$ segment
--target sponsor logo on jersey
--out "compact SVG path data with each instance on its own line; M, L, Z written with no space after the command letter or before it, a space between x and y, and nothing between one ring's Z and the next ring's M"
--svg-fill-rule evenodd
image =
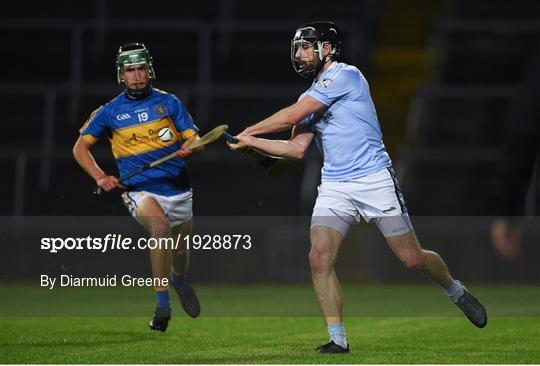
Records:
M332 79L326 78L316 83L316 86L321 87L327 88L333 81Z
M118 114L116 117L117 120L119 121L126 120L131 118L130 114L126 113L121 113L123 114Z
M144 112L149 110L149 107L141 107L143 108L139 108L134 111L134 113L139 113Z
M313 117L311 123L314 125L328 122L333 116L330 110L323 110L313 114Z
M167 116L159 120L137 124L114 130L113 129L111 142L112 146L113 154L116 158L137 155L164 148L176 143L178 140L172 120ZM167 141L164 141L159 138L159 131L165 128L170 129L174 137ZM190 129L185 131L191 131ZM184 132L183 130L182 137Z
M381 211L384 213L388 213L394 210L396 210L396 207L392 206L389 208Z
M137 145L142 143L146 143L149 141L149 137L142 135L138 135L134 133L133 133L131 137L128 139L123 141L123 144L126 146L132 146Z

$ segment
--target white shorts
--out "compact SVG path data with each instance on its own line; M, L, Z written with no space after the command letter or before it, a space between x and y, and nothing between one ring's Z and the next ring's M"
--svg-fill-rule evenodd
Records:
M409 232L412 228L403 196L401 192L392 167L349 181L339 182L322 182L318 189L318 196L313 211L311 227L320 226L332 227L345 236L352 225L359 223L362 217L367 223L374 221L383 235L387 237L399 235Z
M179 225L193 218L192 207L192 198L193 194L191 190L174 196L164 196L145 191L135 191L123 192L122 197L125 205L133 217L140 223L137 210L141 202L148 197L152 197L156 200L163 210L168 219L171 226L172 227Z

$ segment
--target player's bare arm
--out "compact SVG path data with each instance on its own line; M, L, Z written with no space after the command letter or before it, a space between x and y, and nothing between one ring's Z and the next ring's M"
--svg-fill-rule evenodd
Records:
M241 134L253 136L276 132L280 132L290 129L311 114L323 109L327 106L310 96L305 96L296 103L277 112L271 116L245 129Z
M270 155L293 159L302 159L314 136L314 134L310 131L308 126L302 124L294 126L289 140L272 140L260 138L248 135L238 135L239 144L230 144L231 150L237 150L245 148L253 148Z
M108 192L116 188L124 189L125 188L120 182L117 177L111 175L107 175L98 165L90 151L92 145L81 137L79 137L76 142L73 148L73 154L77 162L86 172L89 175L95 180L98 187Z

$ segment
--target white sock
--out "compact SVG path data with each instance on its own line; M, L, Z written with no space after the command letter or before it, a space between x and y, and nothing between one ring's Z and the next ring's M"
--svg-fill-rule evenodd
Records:
M345 331L343 323L337 323L327 326L330 339L330 341L333 341L338 345L344 348L347 348L347 343L345 335Z
M451 286L446 289L445 290L445 291L448 296L453 302L457 302L460 296L463 294L464 288L463 284L460 281L454 280Z

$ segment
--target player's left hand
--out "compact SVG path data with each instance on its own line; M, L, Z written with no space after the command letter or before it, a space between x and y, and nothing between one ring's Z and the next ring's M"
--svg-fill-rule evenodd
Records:
M193 152L188 148L191 142L192 141L187 141L182 144L181 149L176 152L176 155L181 158L183 159L187 159L191 156Z
M243 151L252 146L251 145L251 144L255 138L251 136L245 135L241 133L240 135L234 136L238 139L238 143L234 144L227 142L227 144L231 150L236 151Z

